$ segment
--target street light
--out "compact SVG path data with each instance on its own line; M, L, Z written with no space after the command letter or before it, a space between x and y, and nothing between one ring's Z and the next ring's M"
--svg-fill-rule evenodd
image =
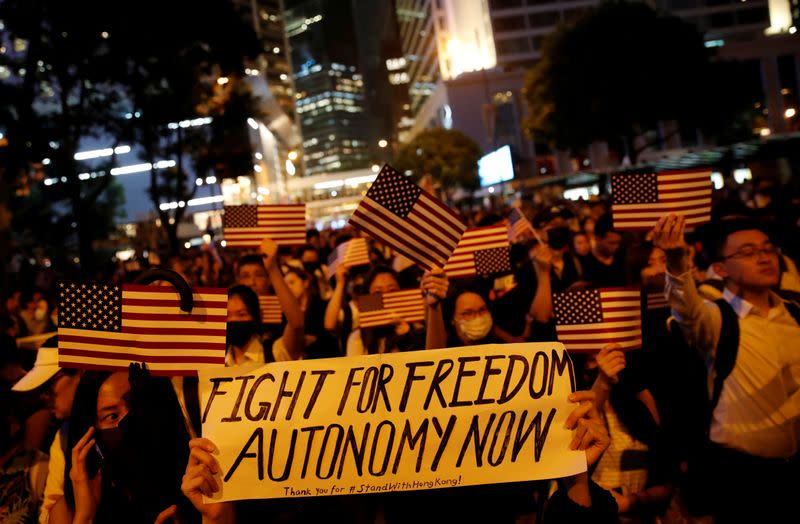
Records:
M386 148L388 145L388 141L385 139L380 139L378 142L378 146L381 148Z
M297 151L293 150L288 153L288 159L293 161L297 160L298 156L298 155Z
M228 83L229 81L228 77L227 77L224 76L217 79L217 84L220 85L224 85Z
M377 164L373 164L371 167L372 172L377 174L380 170L380 166Z
M796 116L797 113L795 108L788 108L787 110L786 108L784 115L786 119L790 119Z

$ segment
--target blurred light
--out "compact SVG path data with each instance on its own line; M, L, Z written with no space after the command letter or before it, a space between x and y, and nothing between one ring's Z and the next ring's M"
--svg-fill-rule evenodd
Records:
M344 185L344 180L331 180L333 181L321 182L314 184L314 189L325 189L338 188Z
M332 191L331 192L331 196L336 197L338 193L336 193L338 192L334 190Z
M297 159L298 157L298 152L293 150L288 153L288 158L293 161Z
M144 172L148 171L152 169L152 165L149 163L144 163L140 164L137 164L121 167L111 169L111 175L116 176L135 173Z
M208 184L213 184L217 182L217 180L216 176L212 176L214 175L207 177L206 176L205 182Z
M796 109L794 108L790 108L786 109L784 114L785 118L789 119L794 117L795 115L796 117Z
M797 28L795 26L791 26L790 28L789 26L788 32L791 34L795 34L797 32Z
M197 186L202 186L203 184L203 179L201 178L197 178L195 182Z
M262 172L262 168L261 166L256 164L256 165L253 166L254 171L258 173L260 173Z
M170 217L168 221L168 222L170 225L174 225L175 223L175 219L174 217Z
M229 81L228 77L224 77L224 76L217 79L217 84L220 85L224 85L228 83Z
M87 180L91 178L91 177L90 173L80 173L78 176L79 180Z
M293 163L290 159L287 159L285 163L285 169L286 171L289 176L294 176L296 173L296 169Z
M735 169L733 173L734 179L738 184L742 184L747 180L752 180L752 174L750 168L738 168L740 169Z
M721 173L717 172L712 172L711 177L712 182L715 189L722 189L724 185L724 181L723 176Z
M380 169L381 169L379 165L377 164L373 164L371 167L372 172L375 173L379 173Z
M185 241L184 246L186 249L190 249L191 248L191 244L190 242L186 242Z
M279 54L280 52L280 48L276 46L277 47L274 47L272 51L273 51L274 54Z
M51 159L49 158L45 158L42 160L42 164L45 165L50 165L51 161ZM0 133L0 139L2 139L2 133Z
M220 243L221 247L225 248L227 244L226 240L222 240Z
M105 31L104 30L101 34L101 36L103 39L107 39L109 37L109 33Z
M255 155L254 155L257 160L262 160L263 158L263 157L262 153L258 152L256 152Z
M257 192L260 194L265 195L269 195L270 194L270 190L268 188L261 186L260 185L257 189Z
M203 197L192 199L188 201L188 206L192 207L200 205L216 203L222 202L225 198L221 195L216 196L208 197Z
M769 128L765 127L763 128L761 128L759 132L760 136L765 137L769 136L771 134L771 130Z
M378 142L378 146L381 148L386 148L388 145L388 141L385 139L380 139Z
M163 160L155 163L154 166L157 169L163 169L173 167L177 166L176 165L176 161L172 160Z
M247 121L248 124L252 129L257 130L258 130L258 123L252 118L248 118Z
M66 183L67 182L67 178L66 176L62 176L60 180L61 180L62 183Z
M114 154L119 155L129 153L131 150L130 146L125 145L114 148L108 148L79 152L74 154L74 160L88 160L97 158L110 156Z
M706 41L704 42L704 46L707 48L711 48L722 47L725 45L725 41L722 39L714 39L716 40L712 40Z
M186 202L184 201L179 201L178 203L178 207L180 208L184 208L186 206Z
M203 234L202 237L203 242L206 243L210 243L211 239L211 235L209 234Z
M495 192L495 188L493 187L489 187L488 190L489 193L493 193Z
M288 77L285 73L280 75L280 79L283 81L285 81L289 78Z

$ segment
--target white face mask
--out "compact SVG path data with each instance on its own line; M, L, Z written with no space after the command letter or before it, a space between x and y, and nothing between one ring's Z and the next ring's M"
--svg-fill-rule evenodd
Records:
M471 319L458 321L456 325L459 335L463 338L470 341L476 341L485 338L489 333L492 327L493 323L491 315L487 313Z

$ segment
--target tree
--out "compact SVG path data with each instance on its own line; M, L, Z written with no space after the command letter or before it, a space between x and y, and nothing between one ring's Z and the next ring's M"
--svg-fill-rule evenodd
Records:
M124 123L116 63L106 40L106 29L95 13L107 12L107 4L98 0L86 0L78 10L72 3L52 0L2 0L0 12L7 34L14 43L14 51L4 58L21 79L4 84L0 113L7 131L8 147L4 153L6 165L3 184L19 198L30 194L30 184L47 176L59 181L58 185L42 188L44 202L58 204L53 206L54 229L61 228L69 232L59 239L60 247L75 241L83 269L90 273L95 262L93 244L97 234L108 229L97 225L96 205L112 182L110 176L81 180L75 155L83 138L101 133L117 136ZM18 198L12 198L12 208L26 205ZM49 165L35 169L44 158L50 159ZM102 216L113 217L113 212Z
M525 89L530 115L526 125L530 132L558 149L581 148L596 140L605 140L613 144L623 140L628 145L634 137L656 128L661 121L676 120L689 129L707 126L720 116L717 103L719 82L715 75L702 36L694 26L675 17L660 14L644 3L609 2L593 9L570 26L561 26L544 42L542 57L526 78Z
M154 0L144 0L136 5L117 28L115 40L128 70L128 91L133 113L138 116L132 129L133 140L142 145L146 159L151 165L149 195L167 238L170 251L175 254L179 248L177 228L187 209L185 203L193 198L197 190L192 174L202 178L218 163L224 163L234 176L251 173L252 169L246 125L247 118L260 116L252 109L254 102L247 83L242 79L245 61L263 51L253 27L243 19L230 2L219 0L204 3L201 10L192 0L175 0L166 3ZM213 146L219 135L234 135L238 140L233 147L231 141L225 142L229 149L247 147L246 170L240 165L233 167L228 149L214 151ZM180 126L175 123L211 116L211 127ZM166 158L175 159L175 166L157 169L157 162ZM166 202L177 202L176 206L161 208ZM159 17L152 18L152 12L159 12ZM217 82L224 77L226 83Z
M459 131L440 128L425 129L402 147L396 159L395 166L400 172L410 172L414 178L418 179L425 175L431 175L434 181L446 189L460 187L470 190L478 189L479 183L477 172L477 163L481 155L480 147L471 138Z

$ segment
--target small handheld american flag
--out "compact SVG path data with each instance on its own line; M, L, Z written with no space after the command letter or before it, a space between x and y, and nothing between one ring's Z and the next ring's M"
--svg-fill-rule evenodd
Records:
M409 323L424 321L425 316L424 301L420 289L412 289L382 294L378 293L357 297L356 302L359 312L359 327L366 328L393 324L397 317Z
M525 216L521 209L513 207L509 215L509 226L508 235L511 241L515 242L519 239L529 235L535 237L536 233L531 223Z
M365 265L370 263L366 239L362 238L355 238L339 245L330 255L328 261L328 279L334 276L338 267L342 264L347 268L360 265Z
M640 289L622 288L604 288L602 289L581 290L553 294L553 305L558 338L569 351L584 352L596 352L609 343L617 343L625 350L640 348L642 342L641 323L641 293Z
M665 299L664 290L659 292L648 292L646 295L646 309L649 310L668 309L670 306L666 298Z
M264 238L268 237L280 245L302 245L306 242L305 204L275 205L251 205L225 206L223 220L223 234L228 248L256 248L260 246Z
M459 216L438 199L431 195L386 164L350 218L350 224L366 233L373 238L389 246L426 269L442 268L456 247L466 228Z
M611 181L612 203L612 215L615 229L623 230L646 230L652 228L660 217L673 213L686 216L686 226L693 227L710 222L712 186L710 170L684 172L664 172L656 174L622 174L612 175Z
M277 296L273 295L267 295L265 296L259 296L259 304L261 315L261 322L264 324L282 324L282 310Z
M220 288L198 288L193 290L194 306L190 314L181 310L179 293L172 287L61 282L59 288L58 350L60 366L90 369L123 370L131 363L145 363L154 374L171 375L195 375L197 370L224 365L226 345L227 290Z
M510 249L507 226L501 223L501 225L467 229L458 245L443 269L449 278L471 277L477 275L484 276L511 270L510 257Z

